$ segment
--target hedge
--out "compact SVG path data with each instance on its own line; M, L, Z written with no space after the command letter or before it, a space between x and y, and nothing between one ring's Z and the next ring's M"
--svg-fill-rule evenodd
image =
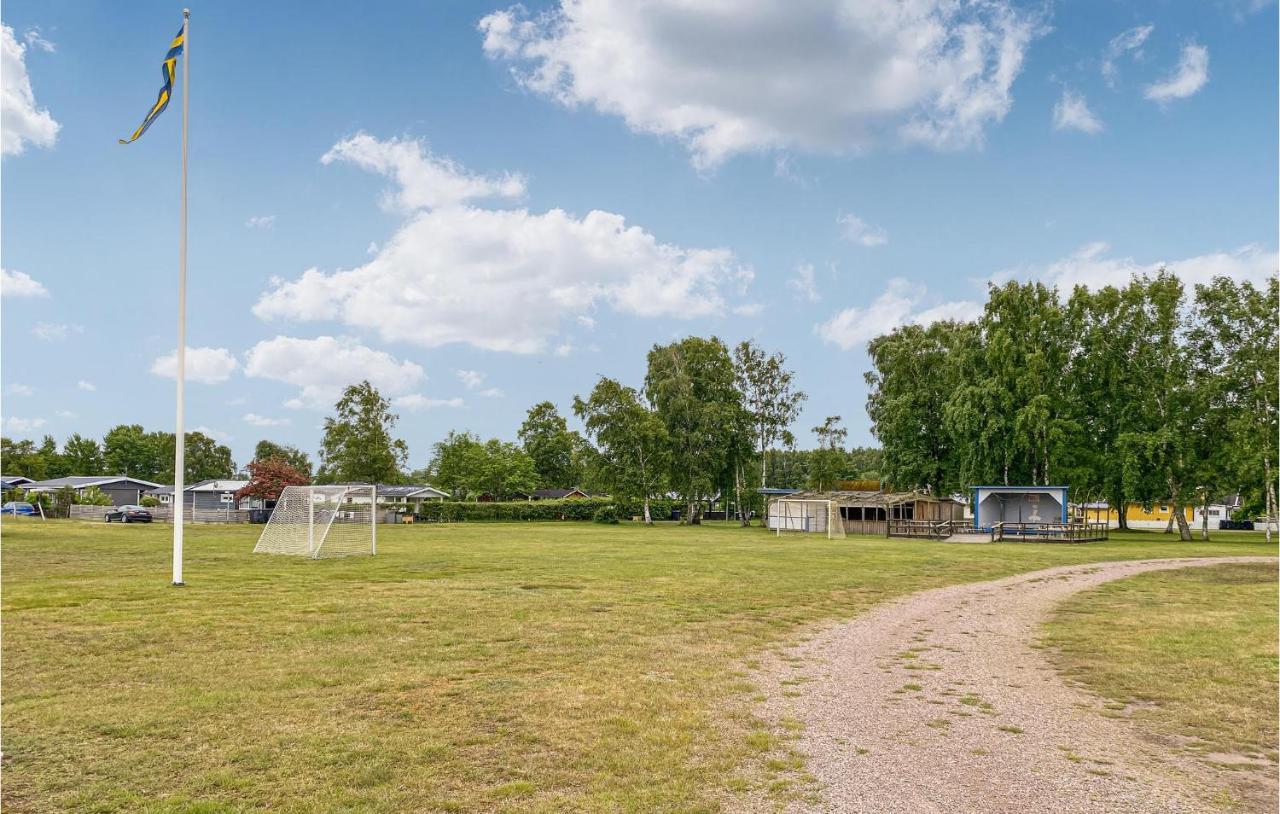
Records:
M607 507L613 509L619 517L643 516L643 502L602 497L598 498L555 500L497 502L424 502L415 516L417 520L428 522L524 521L565 520L592 521L598 511ZM671 519L673 508L680 505L671 499L650 500L652 519L657 520Z

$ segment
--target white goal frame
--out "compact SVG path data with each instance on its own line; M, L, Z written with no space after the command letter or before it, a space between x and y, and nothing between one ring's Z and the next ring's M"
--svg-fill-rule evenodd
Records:
M316 559L330 557L376 554L377 502L376 485L287 486L282 492L254 549L254 553L294 555Z
M846 535L839 505L834 500L805 498L804 499L778 498L773 501L769 519L771 525L779 538L784 531L823 534L829 539L844 539ZM809 506L822 506L824 510L820 513L809 510Z

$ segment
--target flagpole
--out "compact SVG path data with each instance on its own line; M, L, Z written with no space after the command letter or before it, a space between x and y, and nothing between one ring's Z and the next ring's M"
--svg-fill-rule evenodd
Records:
M181 192L180 215L180 252L178 300L176 365L177 369L175 449L175 477L174 496L176 501L173 518L173 549L172 582L174 586L183 586L183 546L185 503L185 444L184 415L187 253L187 200L189 77L190 42L189 37L189 9L183 9L183 49L181 62L182 80Z

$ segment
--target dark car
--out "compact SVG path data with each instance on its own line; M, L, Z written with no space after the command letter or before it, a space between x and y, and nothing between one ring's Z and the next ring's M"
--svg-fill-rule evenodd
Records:
M105 514L105 521L109 523L115 521L119 521L123 523L136 522L142 522L149 523L153 520L151 513L145 508L138 505L126 505L120 506Z
M27 502L17 502L11 501L3 504L0 508L0 515L31 516L37 515L37 511L31 503Z

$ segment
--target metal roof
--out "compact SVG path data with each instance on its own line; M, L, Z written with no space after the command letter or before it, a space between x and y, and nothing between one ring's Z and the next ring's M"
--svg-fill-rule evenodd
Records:
M74 488L86 488L92 486L102 486L122 481L128 481L155 488L161 485L138 478L124 475L116 475L114 476L72 476L33 482L26 486L31 489L55 489L67 486Z

